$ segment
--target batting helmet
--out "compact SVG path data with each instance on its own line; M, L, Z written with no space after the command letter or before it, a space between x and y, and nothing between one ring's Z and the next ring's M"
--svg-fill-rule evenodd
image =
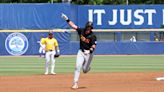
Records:
M89 21L88 21L85 26L85 28L90 27L93 29L93 23Z

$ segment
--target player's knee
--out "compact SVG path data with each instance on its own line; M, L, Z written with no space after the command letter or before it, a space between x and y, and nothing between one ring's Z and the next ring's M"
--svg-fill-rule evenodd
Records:
M88 72L86 68L83 68L83 73L87 73Z
M52 59L52 63L55 63L55 61L56 60Z
M90 66L89 68L83 67L83 73L86 73L90 71Z
M51 60L46 60L46 63L49 63L50 61Z
M79 72L80 72L81 67L76 67L75 70Z
M48 60L47 58L45 63L48 63L49 65L50 62L49 58Z

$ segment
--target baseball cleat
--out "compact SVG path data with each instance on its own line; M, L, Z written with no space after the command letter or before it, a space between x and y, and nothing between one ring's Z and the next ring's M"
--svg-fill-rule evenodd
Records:
M78 85L79 84L75 83L74 84L72 87L72 89L78 89Z
M45 72L44 75L48 75L48 72Z
M51 73L52 75L56 75L56 73L52 72Z

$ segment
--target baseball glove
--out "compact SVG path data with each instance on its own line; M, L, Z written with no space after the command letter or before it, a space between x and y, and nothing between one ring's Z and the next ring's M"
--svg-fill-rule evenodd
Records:
M54 58L57 58L61 55L57 54L56 54L55 53Z

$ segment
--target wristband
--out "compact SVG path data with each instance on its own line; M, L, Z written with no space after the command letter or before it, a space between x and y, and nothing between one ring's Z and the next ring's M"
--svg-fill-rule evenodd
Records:
M90 49L90 53L93 53L94 50L95 49L91 47Z
M68 20L67 18L66 22L70 22L69 18Z

